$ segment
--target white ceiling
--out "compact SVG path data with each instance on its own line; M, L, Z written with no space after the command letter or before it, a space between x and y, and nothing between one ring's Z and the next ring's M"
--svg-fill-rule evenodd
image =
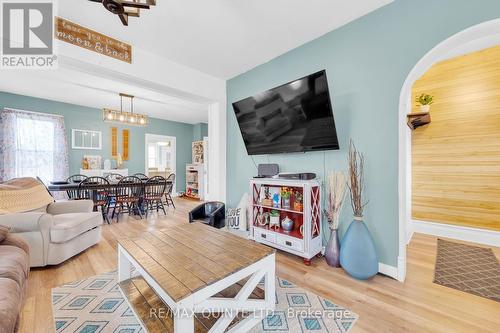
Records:
M0 91L30 96L101 109L105 107L119 110L120 104L119 91L134 95L134 111L157 118L188 123L208 122L208 105L193 102L175 97L169 96L163 93L140 87L135 84L104 78L74 70L60 68L56 70L43 71L35 70L3 70L0 76ZM129 104L124 98L124 110L129 111Z
M130 18L128 27L123 26L118 17L110 13L99 3L82 0L74 1L58 1L57 15L129 43L138 48L222 79L231 78L347 23L393 1L391 0L177 0L157 0L157 5L148 10L142 10L140 18ZM119 108L119 91L135 95L135 110L153 117L189 123L208 122L208 105L171 96L163 92L134 82L122 81L118 82L114 78L60 66L58 70L44 71L2 71L0 78L0 91L4 91L96 108Z
M82 0L77 1L58 1L58 15L129 43L135 46L187 66L223 79L231 78L360 17L394 0L205 0L157 0L157 5L148 10L142 10L140 18L130 18L128 27L123 26L118 17L109 12L99 3Z

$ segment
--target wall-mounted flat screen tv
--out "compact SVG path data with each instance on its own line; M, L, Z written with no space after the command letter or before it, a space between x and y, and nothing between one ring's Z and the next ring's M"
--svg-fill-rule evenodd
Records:
M327 150L338 150L339 146L329 93L327 77L325 71L318 72L237 102L233 103L233 107L246 148L249 155L288 153Z

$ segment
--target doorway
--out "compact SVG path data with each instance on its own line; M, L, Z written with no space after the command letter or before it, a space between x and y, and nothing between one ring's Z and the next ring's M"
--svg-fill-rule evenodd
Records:
M145 134L145 173L148 177L159 176L166 178L172 174L176 174L176 137L153 134ZM174 181L172 193L176 194L176 182Z
M398 267L398 280L404 281L406 274L406 246L411 238L413 231L411 221L412 176L411 139L411 132L406 124L406 115L411 113L412 104L411 93L414 83L436 63L453 55L458 55L468 53L486 48L495 45L500 44L500 18L482 23L464 30L452 36L439 44L425 55L412 69L406 79L401 90L399 108L399 180L398 184L399 194L399 244ZM460 239L461 233L462 232L458 231L454 234L447 233L445 237L455 238ZM485 238L482 234L481 239L490 238L496 242L500 241L500 237L488 235Z

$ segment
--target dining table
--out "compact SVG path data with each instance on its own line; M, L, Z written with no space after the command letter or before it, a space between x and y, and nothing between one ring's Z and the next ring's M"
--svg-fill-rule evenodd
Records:
M51 181L47 188L51 192L62 192L80 190L90 190L94 187L98 189L102 189L102 184L97 184L87 183L80 187L80 182L56 181ZM139 186L144 188L146 186L147 178L138 178L142 181L140 183L134 182L129 182L109 181L110 192L112 192L120 186L120 188L127 187L135 187ZM138 204L138 208L132 210L132 214L142 216L145 212L144 202L141 197ZM173 183L171 180L166 179L167 186Z

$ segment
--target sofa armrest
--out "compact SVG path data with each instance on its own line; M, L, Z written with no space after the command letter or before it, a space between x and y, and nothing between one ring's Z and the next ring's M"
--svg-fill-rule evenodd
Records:
M201 204L199 205L189 212L189 221L192 222L197 219L205 218L205 210L204 205L206 204Z
M37 231L48 230L52 226L53 222L52 216L48 214L41 212L27 212L25 213L19 213L0 215L0 225L2 225L10 227L10 233L16 233Z
M47 213L54 215L57 215L71 213L76 213L93 212L93 200L72 200L70 201L61 201L52 203L48 205L47 209Z
M19 248L26 252L28 255L29 253L29 247L27 243L21 238L11 233L9 233L5 239L1 242L0 241L0 245L4 246L5 245L10 246L14 246Z
M211 213L210 216L225 216L225 207L226 206L222 205Z

